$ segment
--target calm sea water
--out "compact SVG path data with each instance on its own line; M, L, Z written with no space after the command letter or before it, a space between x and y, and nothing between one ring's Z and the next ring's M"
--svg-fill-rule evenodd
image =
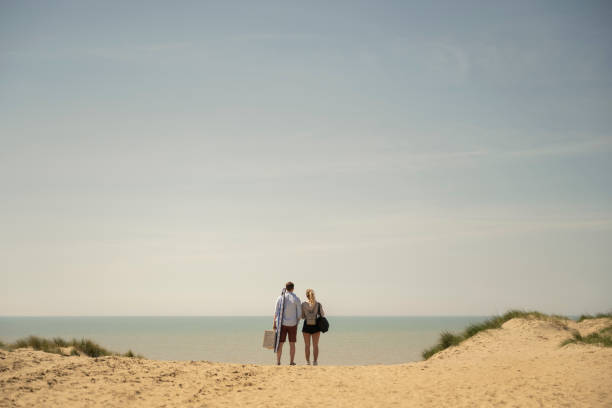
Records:
M130 349L151 359L170 360L203 360L219 362L271 364L275 361L272 351L261 348L264 330L270 329L271 317L174 317L0 317L0 339L6 343L28 335L71 338L89 338L114 351L124 352ZM321 364L337 365L394 364L420 360L422 350L434 344L442 330L459 331L469 324L483 321L487 317L469 316L465 317L328 317L331 327L329 332L321 335L320 346L321 354L319 359ZM301 332L298 332L296 359L297 364L305 362Z

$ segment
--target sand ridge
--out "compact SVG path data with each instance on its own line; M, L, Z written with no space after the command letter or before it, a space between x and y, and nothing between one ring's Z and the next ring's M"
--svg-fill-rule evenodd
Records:
M571 336L571 330L579 330L583 336L612 324L612 319L594 319L579 323L568 321L563 324L553 321L530 319L512 319L504 324L501 329L481 332L457 346L443 351L426 361L389 366L268 366L182 361L161 361L120 357L93 358L76 356L70 357L23 349L10 352L0 351L0 407L53 406L82 407L180 407L278 406L279 392L287 396L287 402L296 407L352 407L356 406L447 407L497 406L518 407L612 407L612 348L572 344L560 348L560 343Z

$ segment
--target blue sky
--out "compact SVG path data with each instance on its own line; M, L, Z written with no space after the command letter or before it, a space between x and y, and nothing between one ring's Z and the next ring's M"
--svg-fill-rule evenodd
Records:
M294 280L299 295L313 287L331 314L491 314L515 307L569 314L610 310L609 289L612 285L612 75L612 6L607 2L302 2L59 2L0 1L0 275L0 313L5 315L126 314L267 314L284 281Z

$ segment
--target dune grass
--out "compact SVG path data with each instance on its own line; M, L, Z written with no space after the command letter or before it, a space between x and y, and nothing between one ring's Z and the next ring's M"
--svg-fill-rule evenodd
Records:
M596 315L593 315L595 316L589 314L585 315L581 315L577 321L580 322L581 322L588 319L609 318L612 318L612 313L600 313Z
M574 331L572 337L562 342L560 346L564 346L568 344L591 344L600 345L604 347L612 347L612 325L604 328L597 332L592 333L586 336L582 336L578 331ZM602 317L608 317L607 315Z
M0 348L11 351L20 348L29 348L46 352L58 354L63 354L61 348L72 347L71 355L85 355L90 357L113 356L120 356L142 358L144 356L135 354L130 350L123 354L113 352L106 349L94 342L88 339L83 339L79 340L75 339L68 341L58 337L51 339L42 338L37 336L30 336L25 338L19 339L13 343L7 344L0 342Z
M500 316L495 316L488 319L481 323L473 324L467 327L462 333L456 334L446 331L441 333L438 343L422 352L422 357L426 360L435 354L449 347L454 346L484 330L497 329L501 327L505 322L514 318L522 318L547 320L558 321L567 320L567 317L556 315L548 315L534 311L511 310Z

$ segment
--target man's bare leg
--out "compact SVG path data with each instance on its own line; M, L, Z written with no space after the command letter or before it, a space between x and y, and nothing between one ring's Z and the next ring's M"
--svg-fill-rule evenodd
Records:
M291 363L294 363L294 360L296 348L295 342L290 342L290 355Z
M283 344L285 343L281 342L280 342L278 346L277 353L277 364L280 365L282 353Z

